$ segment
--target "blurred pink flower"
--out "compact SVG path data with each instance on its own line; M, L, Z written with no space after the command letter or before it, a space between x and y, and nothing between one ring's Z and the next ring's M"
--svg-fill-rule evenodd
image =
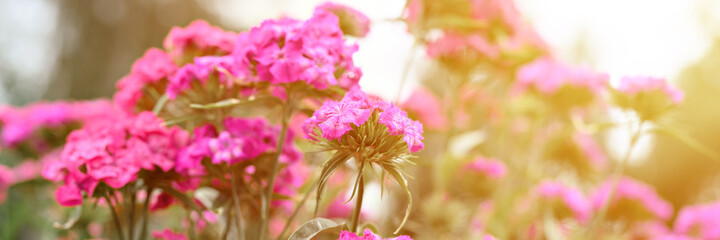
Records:
M685 234L707 240L716 240L720 239L720 201L710 203L697 205L687 206L681 209L675 221L674 227L674 231L679 234Z
M465 170L472 171L481 173L492 179L500 179L504 177L507 172L506 167L504 163L494 158L477 157L474 161L469 163L465 165Z
M173 232L172 230L168 229L163 229L165 230L158 231L154 231L152 232L152 236L157 239L172 240L188 240L188 239L184 234L180 233Z
M548 200L558 200L573 213L575 218L582 223L586 221L590 218L592 211L592 207L590 202L580 190L566 185L560 182L544 180L535 188L535 193L541 198Z
M632 203L636 203L635 207L643 208L654 217L663 220L667 220L671 218L673 213L673 209L671 205L659 196L651 186L627 177L623 177L619 182L608 211L613 213L613 209L622 201L628 201ZM592 202L594 210L599 210L609 198L612 185L612 180L608 180L596 189L592 196ZM621 217L623 213L618 212Z
M401 105L401 107L411 113L415 114L424 127L437 130L444 130L447 126L447 120L444 116L443 110L439 99L429 91L422 88L417 88L412 93Z
M618 91L631 95L636 95L643 92L660 91L663 93L676 104L680 104L684 98L684 94L681 90L671 86L667 83L665 79L659 78L640 76L634 77L623 77L620 82L619 86L617 88Z
M347 231L342 231L338 239L339 240L382 240L384 239L383 238L375 234L370 230L369 229L365 229L363 233L363 236L361 237L354 233ZM413 239L408 236L404 235L392 238L385 238L384 240L411 240Z
M512 90L514 94L519 94L523 93L529 89L533 89L539 93L549 95L555 93L564 86L572 86L586 89L593 93L597 94L604 90L608 80L608 75L595 72L587 68L570 66L547 57L542 57L524 66L518 70L516 83Z
M365 37L370 30L370 19L365 15L359 11L348 6L340 4L329 2L320 5L315 8L315 15L321 14L330 13L336 16L339 20L339 25L342 30L344 34L360 37Z
M197 52L201 55L223 55L232 52L235 46L235 41L237 37L237 33L226 31L221 28L212 26L204 20L193 20L186 28L177 27L173 27L163 42L165 49L169 50L172 58L181 58L189 52L193 53Z
M601 169L605 167L607 163L607 158L602 148L590 135L578 132L573 135L573 140L585 156L589 159L593 166Z
M13 175L11 169L3 165L0 164L0 203L2 203L6 200L7 196L7 191L9 187L13 184L13 178L12 180Z

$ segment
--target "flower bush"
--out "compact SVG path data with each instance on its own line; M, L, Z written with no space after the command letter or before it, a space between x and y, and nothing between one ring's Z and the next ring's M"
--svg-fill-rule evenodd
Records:
M0 202L5 201L15 185L35 181L51 184L53 191L19 194L28 198L52 197L57 203L52 216L59 236L68 238L95 237L126 240L143 239L376 239L720 239L720 206L717 200L686 206L672 206L653 186L631 177L626 168L640 138L658 132L668 132L712 158L716 153L677 131L666 119L683 103L684 94L661 77L621 77L618 84L611 84L611 76L591 67L568 63L558 58L509 0L408 0L401 18L436 68L424 69L426 76L408 98L395 102L362 91L362 72L352 59L360 47L354 39L365 37L370 30L370 19L355 9L335 3L320 4L309 19L280 18L267 20L244 32L227 31L202 20L171 29L161 48L150 48L134 62L127 75L118 80L112 100L39 102L22 107L0 106L1 150L23 160L12 163L0 162ZM611 157L599 140L608 127L630 125L629 147L621 157ZM620 110L631 116L627 122L616 122L606 117L610 110ZM373 187L379 186L382 205L367 208Z

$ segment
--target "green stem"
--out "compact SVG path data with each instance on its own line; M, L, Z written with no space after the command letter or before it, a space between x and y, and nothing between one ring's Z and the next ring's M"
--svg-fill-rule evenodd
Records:
M228 210L226 214L226 218L225 229L224 229L222 234L221 239L226 240L228 239L229 231L231 227L230 227L232 223L232 217L230 209L228 207Z
M134 189L129 189L130 197L129 195L130 200L128 206L129 215L127 223L129 228L128 237L130 240L134 240L135 230L134 232L135 222L135 212L136 200L137 198L136 193Z
M281 240L289 228L291 223L299 212L299 211L308 199L311 194L316 187L320 179L316 179L316 180L313 184L308 190L308 191L303 198L298 204L291 215L286 222L285 226L281 232L278 236L278 240Z
M141 240L143 240L147 239L147 234L149 219L149 207L152 193L154 189L152 187L148 187L147 192L144 203L143 204L143 224L141 228L140 237Z
M110 198L108 195L104 195L106 196L102 196L105 198L110 209L110 211L113 217L113 221L118 234L120 240L124 240L125 239L122 227L119 218Z
M292 100L291 95L291 90L286 87L287 97L287 103L282 108L282 127L278 141L275 150L275 155L272 162L270 178L266 187L265 192L262 197L261 210L261 219L259 235L259 240L267 239L266 238L268 230L267 228L269 220L269 206L272 200L274 186L277 174L279 170L279 159L282 153L288 130L289 120L293 110L292 106L290 105Z
M351 221L350 230L354 232L358 232L357 228L358 226L359 218L361 214L361 209L363 201L364 193L364 177L362 172L358 173L361 174L359 180L356 202L354 211L352 217Z
M410 50L410 54L407 60L406 60L401 79L400 85L399 85L397 94L395 98L395 102L399 102L405 85L406 84L409 73L415 58L417 45L418 46L419 45L417 41L415 41Z
M236 216L235 221L238 238L239 239L244 240L245 238L244 231L242 225L242 217L240 205L238 198L238 190L236 180L236 171L232 171L231 174L231 188L232 194L231 192L232 197L233 205Z
M607 197L605 198L601 207L593 221L588 232L590 237L595 236L595 235L603 221L604 221L610 206L614 199L619 183L622 178L624 174L625 168L638 141L641 135L643 122L640 122L637 129L633 133L631 138L629 147L625 154L621 160L620 164L615 168L612 174L611 185L610 191Z

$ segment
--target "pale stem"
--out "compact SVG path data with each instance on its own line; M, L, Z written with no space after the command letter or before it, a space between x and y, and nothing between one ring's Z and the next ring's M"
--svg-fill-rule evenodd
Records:
M610 191L608 195L604 200L598 213L594 219L590 227L589 232L589 236L594 236L599 227L605 219L610 206L614 199L620 181L623 175L628 161L641 135L643 122L641 121L638 126L636 130L634 131L630 140L630 144L628 149L618 165L614 170L612 174L611 186Z
M119 239L123 240L125 239L122 227L118 216L115 209L109 196L105 195L106 196L102 196L105 198L110 209L109 209L112 215L114 224L118 234L119 238Z
M147 239L147 233L149 218L149 208L151 197L151 195L154 189L152 187L148 187L146 197L145 196L145 201L143 207L143 224L141 228L140 237L141 240L143 240Z
M245 233L243 229L242 222L242 217L240 205L238 198L238 192L237 185L236 180L237 182L236 175L236 171L232 171L231 174L231 186L233 205L236 216L235 225L236 223L237 234L239 239L244 240L245 238Z
M361 213L361 209L363 201L364 193L364 177L362 171L358 174L360 174L357 195L354 212L353 213L351 221L350 230L354 232L357 232L358 223Z

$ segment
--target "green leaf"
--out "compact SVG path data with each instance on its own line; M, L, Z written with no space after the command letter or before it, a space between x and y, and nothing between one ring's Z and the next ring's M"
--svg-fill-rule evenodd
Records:
M58 229L67 230L71 228L79 219L81 215L82 211L82 205L80 205L74 208L72 215L68 218L66 222L61 224L57 222L53 223L53 227L54 227Z
M288 240L303 240L326 239L337 239L341 231L349 229L345 223L337 223L331 220L324 218L315 218L305 223L288 238Z
M323 168L321 172L321 176L320 176L318 185L316 202L315 215L316 215L319 207L320 199L321 201L322 192L325 186L327 181L332 173L348 159L349 159L349 156L341 153L336 153L332 158L323 164Z
M393 178L402 188L405 192L408 198L408 205L406 209L405 215L401 223L398 227L394 232L395 235L400 231L407 221L409 217L412 206L412 196L408 187L406 178L404 176L397 168L391 165L383 165L383 169L388 172L389 175L393 177Z

